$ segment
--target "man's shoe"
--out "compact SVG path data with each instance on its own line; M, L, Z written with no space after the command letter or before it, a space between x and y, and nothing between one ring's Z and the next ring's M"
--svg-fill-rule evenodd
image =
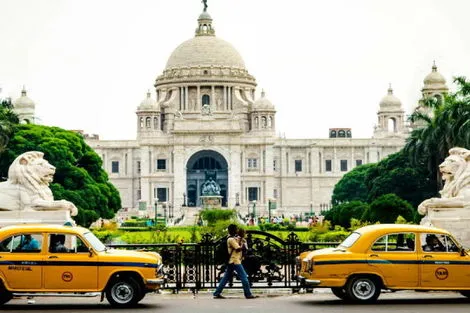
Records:
M225 297L219 294L220 295L213 296L214 299L225 299Z
M253 299L258 298L258 296L252 295L248 296L247 295L246 299Z

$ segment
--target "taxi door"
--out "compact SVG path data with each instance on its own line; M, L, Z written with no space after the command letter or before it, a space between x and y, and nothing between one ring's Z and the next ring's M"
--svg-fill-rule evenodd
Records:
M453 238L442 234L423 234L422 239L420 273L421 271L421 287L433 289L460 288L468 288L468 283L470 280L470 257L466 254L462 256ZM426 247L426 236L431 236L437 242L432 250Z
M6 284L13 290L26 290L30 291L35 290L40 290L42 287L42 266L43 254L41 253L43 238L42 234L17 234L4 239L0 244L0 270L3 274L6 280ZM36 249L26 249L22 247L26 236L32 237L37 243Z
M89 253L87 247L79 236L68 234L49 234L47 255L45 256L44 273L44 285L46 290L53 291L65 291L69 290L80 291L96 291L98 284L98 268L97 255ZM65 238L62 243L65 248L57 250L56 248L57 242L56 237Z
M394 233L382 236L373 244L369 251L367 260L369 265L374 267L385 279L384 283L388 287L404 288L417 287L419 282L418 260L418 256L416 248L414 244L415 240L415 233Z

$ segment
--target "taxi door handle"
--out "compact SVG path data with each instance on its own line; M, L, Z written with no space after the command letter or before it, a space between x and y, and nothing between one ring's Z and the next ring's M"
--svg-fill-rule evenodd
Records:
M51 259L55 259L59 257L55 256L50 256L47 258Z
M377 254L373 254L369 255L369 257L379 257L379 255Z
M424 255L424 258L433 258L433 256L431 255Z

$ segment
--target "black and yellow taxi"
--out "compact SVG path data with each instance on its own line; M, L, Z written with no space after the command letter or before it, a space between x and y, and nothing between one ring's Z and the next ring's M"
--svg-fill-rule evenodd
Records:
M457 291L470 298L470 257L466 251L448 231L442 229L417 225L401 224L378 224L363 227L353 232L337 247L304 252L296 259L297 265L297 277L303 286L311 288L330 288L335 295L342 299L357 302L372 302L378 298L382 289L396 290L420 290L424 291L435 290Z
M131 306L136 304L144 297L147 292L158 290L164 282L162 270L162 257L157 253L108 249L90 230L81 227L37 224L23 224L4 227L0 229L0 303L4 304L15 296L90 296L94 295L104 297L114 306Z

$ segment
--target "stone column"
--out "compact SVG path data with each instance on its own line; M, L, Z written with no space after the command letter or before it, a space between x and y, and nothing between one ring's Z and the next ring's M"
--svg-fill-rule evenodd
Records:
M198 84L197 89L197 93L196 98L197 96L196 102L196 106L195 110L198 111L200 111L202 107L201 100L200 91L200 87Z
M141 200L146 202L147 209L153 206L153 195L151 192L150 169L151 165L149 162L150 149L149 146L142 146L140 150L141 154L141 187L140 185L141 191Z
M185 150L183 146L175 146L173 154L174 158L174 164L176 165L173 170L174 174L174 186L173 190L174 208L178 208L182 206L184 201L183 193L187 193L186 186L186 159Z
M241 189L241 166L240 162L241 158L241 149L239 145L236 146L232 146L228 162L229 163L228 176L228 183L229 187L228 194L228 207L235 207L236 193L240 193L240 203L242 194Z
M217 110L217 106L215 96L215 87L213 84L211 87L211 103L210 101L211 108L211 112L215 112Z

